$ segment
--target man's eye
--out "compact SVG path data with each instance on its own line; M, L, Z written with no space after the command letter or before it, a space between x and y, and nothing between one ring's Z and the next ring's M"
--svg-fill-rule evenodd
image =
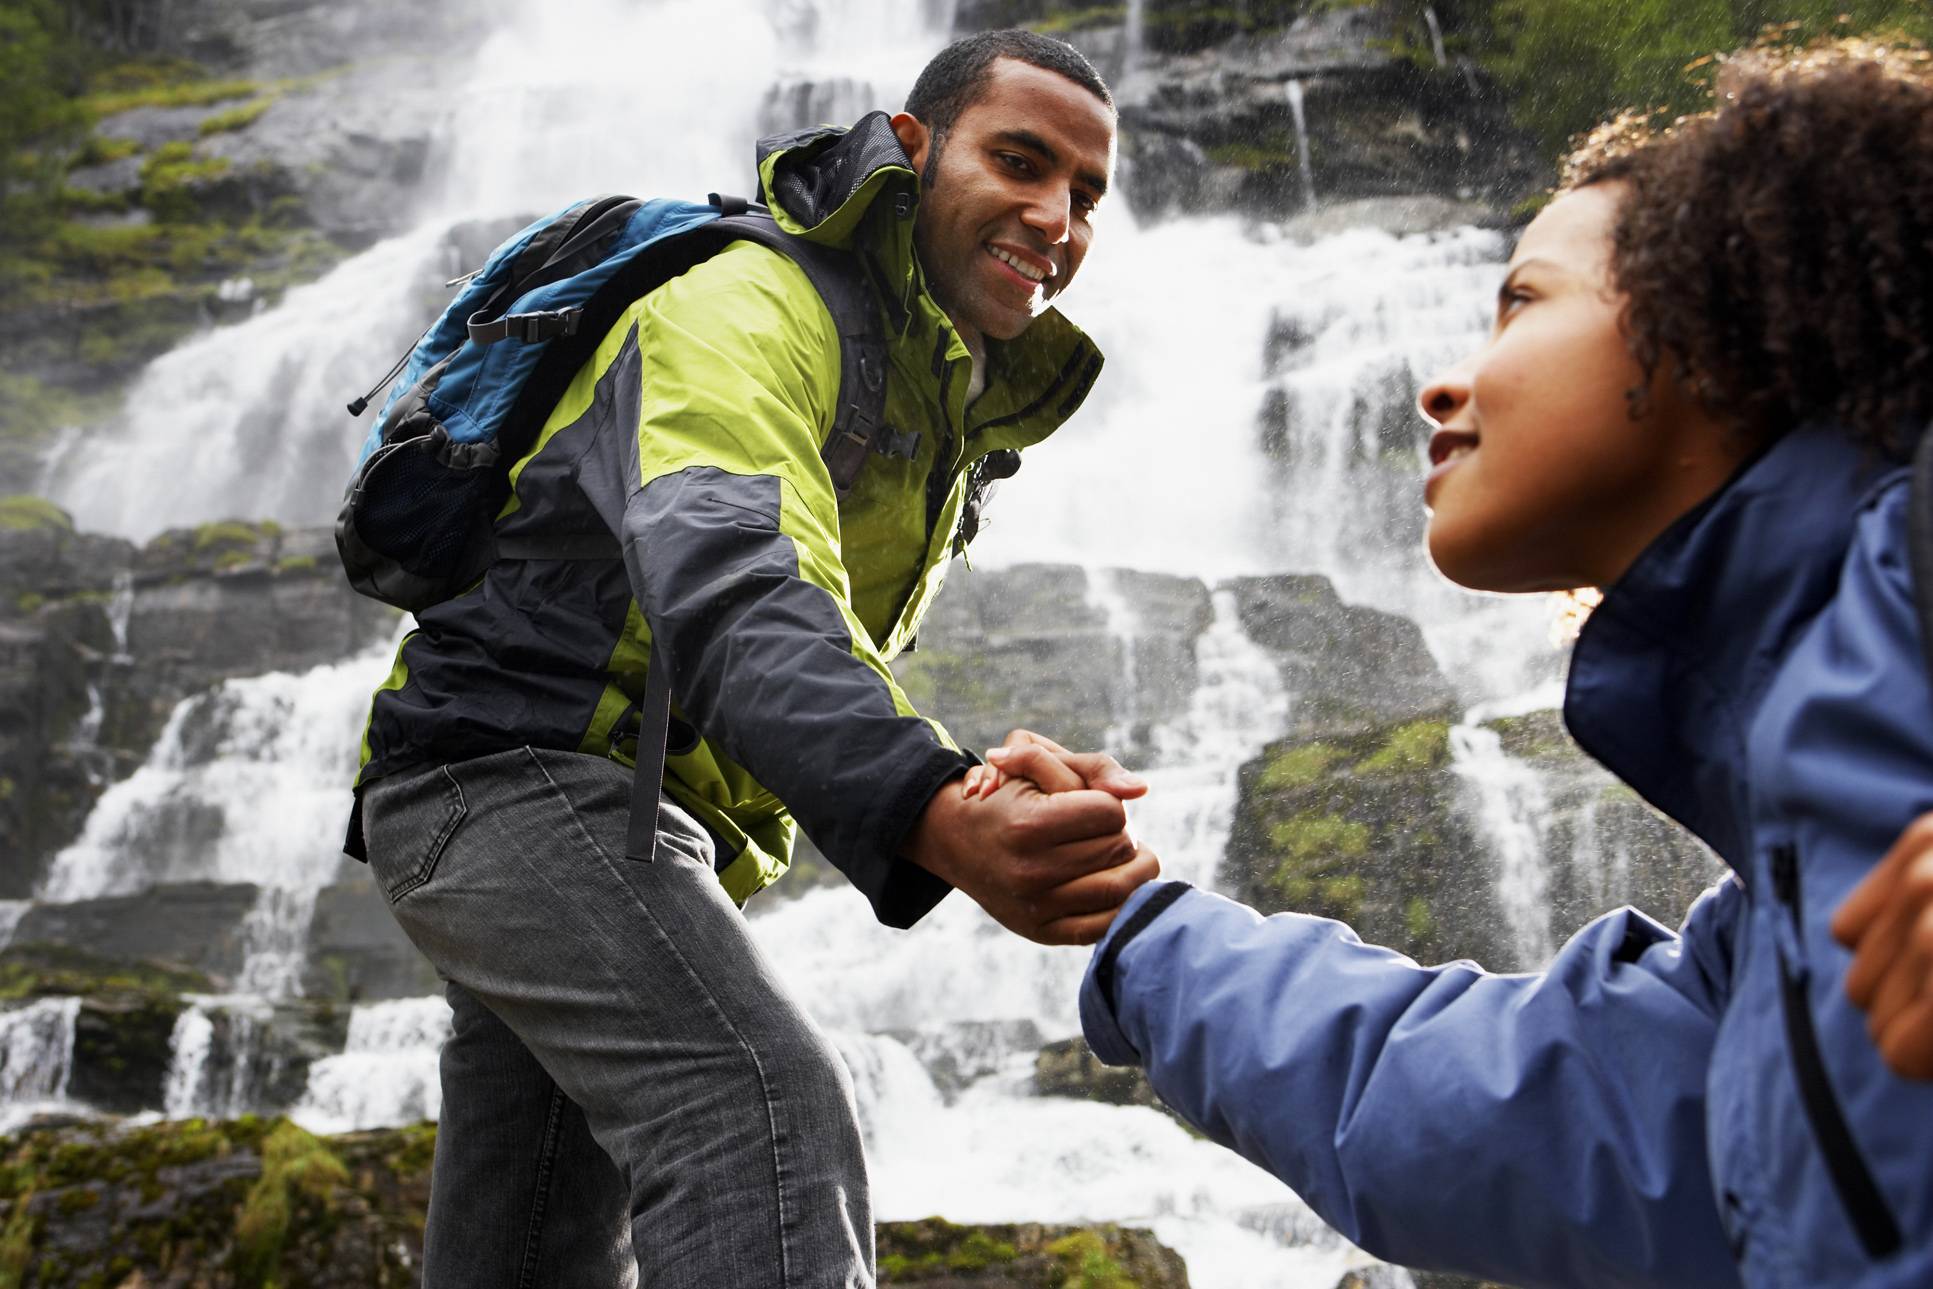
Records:
M995 154L1007 167L1022 173L1030 173L1032 169L1031 162L1022 155L1009 152L1003 152Z
M1085 214L1092 214L1096 209L1098 204L1096 199L1088 194L1076 192L1073 196L1072 203L1075 209Z

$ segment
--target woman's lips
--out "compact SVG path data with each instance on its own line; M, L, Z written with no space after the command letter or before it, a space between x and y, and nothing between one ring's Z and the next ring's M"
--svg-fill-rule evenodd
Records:
M1432 465L1424 483L1424 498L1426 506L1430 504L1431 495L1440 480L1477 447L1478 435L1466 431L1440 429L1431 435L1427 452Z

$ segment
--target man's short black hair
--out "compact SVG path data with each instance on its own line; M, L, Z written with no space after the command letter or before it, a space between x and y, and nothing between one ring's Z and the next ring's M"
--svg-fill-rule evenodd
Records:
M1061 75L1085 88L1112 110L1115 104L1104 81L1085 57L1064 41L1025 29L1008 28L969 35L947 46L926 65L909 95L904 110L931 130L943 134L982 93L994 62L1002 58L1010 58Z

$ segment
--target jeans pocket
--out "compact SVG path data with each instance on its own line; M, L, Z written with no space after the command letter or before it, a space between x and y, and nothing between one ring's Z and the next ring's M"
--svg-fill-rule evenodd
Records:
M467 806L461 788L446 766L392 787L376 784L380 800L369 863L389 902L394 905L429 880L459 825L467 815Z

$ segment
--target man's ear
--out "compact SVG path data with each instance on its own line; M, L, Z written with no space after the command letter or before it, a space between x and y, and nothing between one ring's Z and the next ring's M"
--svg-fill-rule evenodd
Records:
M890 126L908 157L916 174L924 174L932 134L925 125L912 115L902 112L891 117Z

